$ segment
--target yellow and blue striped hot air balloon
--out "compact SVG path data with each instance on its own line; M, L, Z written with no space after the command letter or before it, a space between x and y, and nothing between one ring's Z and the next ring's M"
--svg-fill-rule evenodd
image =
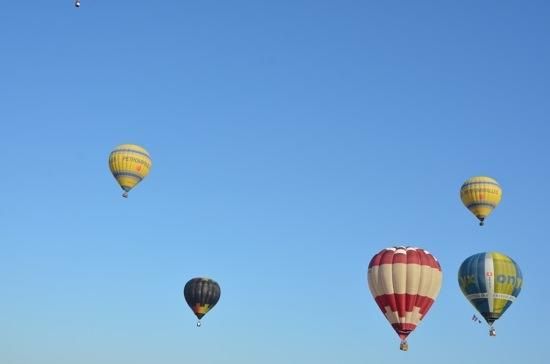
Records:
M484 176L477 176L469 179L463 183L460 192L460 196L463 203L480 221L480 225L483 225L485 219L501 201L502 193L502 189L496 180L492 178Z
M493 327L493 323L500 318L515 300L520 293L523 283L523 277L520 268L514 260L504 254L496 252L487 252L473 255L468 258L461 264L458 274L458 282L464 295L483 317L490 326L490 335L494 337L496 333Z
M128 197L128 192L133 188L147 176L152 166L152 161L148 153L143 147L132 144L123 144L116 147L111 153L109 157L109 165L111 172L123 190L124 190L123 197Z

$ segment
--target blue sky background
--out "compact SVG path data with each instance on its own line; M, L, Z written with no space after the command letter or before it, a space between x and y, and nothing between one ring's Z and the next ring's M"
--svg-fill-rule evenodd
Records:
M397 363L546 363L547 259L550 109L550 3L546 1L272 1L124 1L84 0L78 10L69 1L4 1L0 7L0 153L3 157L0 187L0 360L3 364L188 363ZM366 282L367 263L378 250L397 244L416 245L431 251L440 261L445 275L441 294L423 323L410 337L410 352L398 351L399 340L373 301ZM496 249L516 259L523 271L525 283L519 298L496 325L498 336L490 339L486 327L469 320L475 311L461 294L456 276L460 263L471 254ZM110 149L127 142L144 145L153 157L153 171L125 200L106 166ZM457 193L464 179L481 174L492 176L504 187L503 201L482 229L462 204ZM199 330L181 292L187 279L204 275L219 281L223 296Z

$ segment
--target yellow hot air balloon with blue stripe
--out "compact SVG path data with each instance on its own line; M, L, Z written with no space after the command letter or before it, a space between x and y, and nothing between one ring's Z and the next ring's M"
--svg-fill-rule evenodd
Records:
M471 178L464 182L460 190L460 196L463 203L480 221L480 225L484 226L484 221L487 217L500 202L502 197L502 189L496 180L490 177L482 176L477 176Z
M458 282L464 295L483 317L490 326L490 335L495 336L496 332L493 326L494 322L499 319L517 298L521 290L523 283L523 277L519 266L513 259L499 252L486 252L476 254L469 257L461 264L458 274Z
M111 172L123 190L124 190L123 197L128 197L128 192L144 179L148 175L152 165L152 161L148 152L141 146L133 144L120 144L111 153L109 157L109 165Z

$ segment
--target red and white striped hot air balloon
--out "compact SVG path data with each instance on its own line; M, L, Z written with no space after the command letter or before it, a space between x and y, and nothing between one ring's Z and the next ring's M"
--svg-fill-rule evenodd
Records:
M440 265L434 256L425 250L417 247L391 247L381 251L371 259L368 271L368 282L370 290L377 304L401 339L400 349L405 351L409 348L406 339L417 326L424 317L432 305L440 290L442 281L442 273Z

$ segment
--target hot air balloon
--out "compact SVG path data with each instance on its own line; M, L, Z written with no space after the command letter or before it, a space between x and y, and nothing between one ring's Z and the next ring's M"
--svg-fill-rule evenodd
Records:
M201 318L214 307L219 300L221 292L220 287L216 281L206 278L196 277L187 282L184 288L184 296L187 303L197 317L198 319L197 326L201 326Z
M132 144L123 144L116 147L111 153L109 157L109 166L113 175L123 190L124 190L123 197L128 197L128 192L133 188L147 176L152 166L152 161L147 151L142 147Z
M516 262L509 257L501 253L495 252L486 252L473 255L466 259L461 265L458 272L458 282L463 293L470 302L483 317L490 327L489 336L495 336L496 332L493 325L510 306L515 301L521 290L523 282L522 272Z
M487 217L500 202L502 195L502 189L496 180L492 178L483 176L477 176L469 179L463 183L460 192L460 196L463 203L480 221L480 225L483 226L485 218Z
M439 293L442 281L442 273L440 265L434 256L421 248L400 246L388 248L381 251L371 259L368 270L368 284L371 292L377 304L398 335L401 339L400 350L408 350L407 338L425 316Z

